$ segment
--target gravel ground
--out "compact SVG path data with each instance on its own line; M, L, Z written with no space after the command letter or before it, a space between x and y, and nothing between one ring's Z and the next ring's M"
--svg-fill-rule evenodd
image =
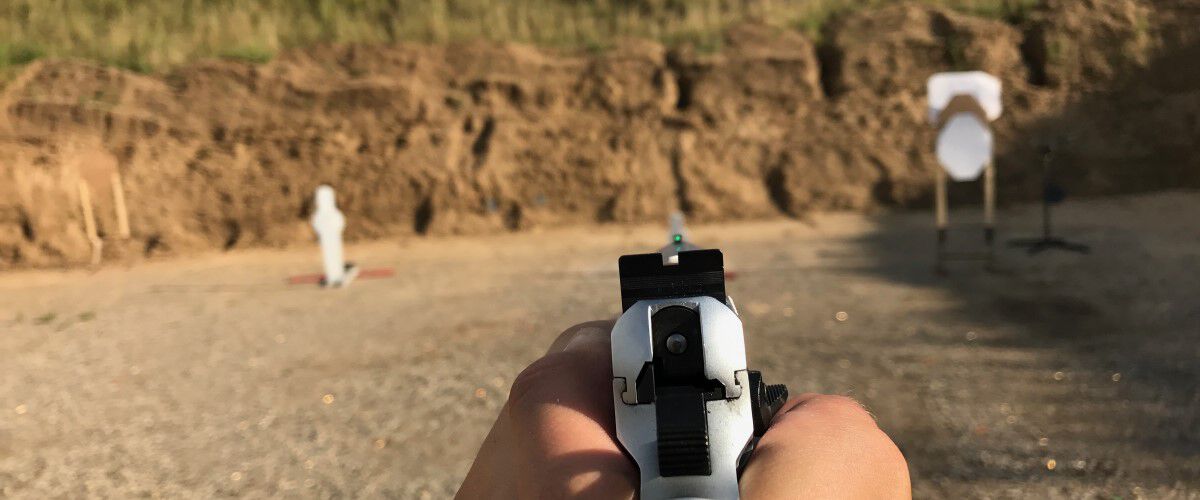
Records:
M0 275L0 496L17 498L84 497L354 497L451 498L516 374L566 326L619 312L616 256L658 247L660 228L606 226L486 237L411 240L354 246L349 253L366 267L395 267L395 278L361 281L340 292L283 284L286 276L316 272L315 250L249 251L94 271L22 272ZM728 285L744 316L751 364L795 390L850 394L865 403L908 456L917 498L1200 498L1200 192L1177 192L1069 203L1056 214L1063 234L1093 246L1093 255L1049 254L1033 257L1004 248L993 271L972 263L954 264L946 276L932 273L931 214L831 215L800 221L741 223L693 228L698 243L720 245L736 278ZM1003 210L1002 239L1037 233L1036 206ZM975 244L978 234L967 228L951 235L955 245Z

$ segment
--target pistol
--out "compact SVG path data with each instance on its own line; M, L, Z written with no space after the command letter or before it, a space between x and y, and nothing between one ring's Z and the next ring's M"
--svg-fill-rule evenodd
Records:
M614 405L617 439L639 468L641 500L686 498L720 500L739 498L738 479L753 449L788 395L785 385L765 385L760 372L748 369L742 323L732 300L726 293L723 255L720 250L677 245L683 251L628 255L618 259L623 312L611 332Z

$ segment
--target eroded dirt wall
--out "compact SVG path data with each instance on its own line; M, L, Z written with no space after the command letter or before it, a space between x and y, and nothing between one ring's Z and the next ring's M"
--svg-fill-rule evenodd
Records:
M90 187L108 262L203 250L292 244L312 239L307 223L313 189L322 182L336 186L350 239L516 230L560 224L657 221L678 206L694 220L796 216L817 209L857 210L926 204L930 193L932 132L925 122L924 82L932 72L975 68L999 75L1005 84L1005 115L996 124L1002 201L1036 197L1041 176L1038 149L1050 143L1073 195L1200 185L1200 69L1179 63L1195 52L1194 23L1200 16L1188 2L1050 1L1021 20L986 20L910 3L860 13L829 23L819 45L797 33L745 25L730 31L726 48L715 55L632 40L602 54L560 54L519 45L333 46L291 51L262 66L210 60L160 76L147 76L77 61L35 61L0 92L0 267L83 265L91 256L79 204L79 181ZM110 179L113 165L123 178L132 237L118 238Z

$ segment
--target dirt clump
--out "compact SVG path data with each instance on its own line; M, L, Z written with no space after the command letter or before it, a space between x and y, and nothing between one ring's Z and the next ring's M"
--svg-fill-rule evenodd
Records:
M1085 2L1065 0L1049 0L1047 8L1032 15L1027 28L1025 49L1031 61L1031 79L1034 84L1079 89L1094 88L1148 63L1154 43L1151 20L1152 8L1149 4L1118 0L1092 0Z
M869 92L879 95L902 93L923 94L926 79L933 73L951 70L980 70L1011 80L1021 79L1023 75L1018 47L1022 38L1016 27L998 21L982 19L912 4L900 4L865 15L853 16L832 23L826 30L830 39L827 50L838 60L839 72L833 75L833 89L837 92Z
M978 68L998 75L1005 83L1006 116L997 122L1002 199L1026 199L1038 193L1037 142L1074 122L1073 152L1060 154L1075 194L1200 185L1194 168L1195 146L1178 139L1200 135L1194 86L1155 68L1188 25L1181 7L1123 0L1047 2L1023 19L1006 21L976 18L933 7L907 3L861 12L830 22L818 44L797 32L745 24L729 31L725 50L710 54L633 39L602 53L566 54L519 45L474 43L446 45L322 46L290 51L263 65L208 60L155 77L74 61L33 62L0 92L0 268L86 264L90 254L76 188L94 159L114 158L124 181L132 237L115 237L113 210L106 198L95 201L106 261L252 246L281 246L308 241L312 191L322 182L335 186L351 240L418 235L500 232L568 224L645 221L681 208L695 220L776 217L826 209L854 210L926 204L930 194L932 132L925 122L924 81L935 71ZM1147 137L1150 123L1167 123L1172 137ZM1080 55L1059 60L1062 39L1076 43ZM1130 185L1131 160L1147 166ZM88 180L92 192L110 192L112 187ZM1126 75L1156 75L1161 85ZM1129 115L1134 106L1159 111Z

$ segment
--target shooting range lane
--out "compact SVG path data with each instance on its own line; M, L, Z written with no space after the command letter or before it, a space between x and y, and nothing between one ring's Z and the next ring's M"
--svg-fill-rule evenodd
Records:
M347 255L398 271L394 278L362 281L342 290L285 285L284 277L312 272L320 259L315 246L286 251L249 251L88 272L19 272L0 276L0 476L0 497L128 497L152 491L167 497L209 497L225 495L449 498L465 474L515 375L571 323L616 316L616 256L658 248L664 239L661 223L637 228L605 226L484 237L423 239L350 246ZM1200 495L1197 348L1200 241L1187 214L1200 213L1198 193L1182 192L1088 201L1070 200L1056 212L1057 228L1096 249L1094 255L1048 254L1031 259L1021 249L997 248L1000 273L987 273L965 263L948 277L933 276L927 212L869 217L841 214L815 216L810 223L783 221L688 227L697 245L719 244L737 278L728 285L743 315L749 359L793 390L850 394L867 404L910 459L917 498L977 498L989 493L1016 498L1075 498L1093 495L1162 497ZM1002 210L997 217L1008 235L1038 231L1037 205Z

